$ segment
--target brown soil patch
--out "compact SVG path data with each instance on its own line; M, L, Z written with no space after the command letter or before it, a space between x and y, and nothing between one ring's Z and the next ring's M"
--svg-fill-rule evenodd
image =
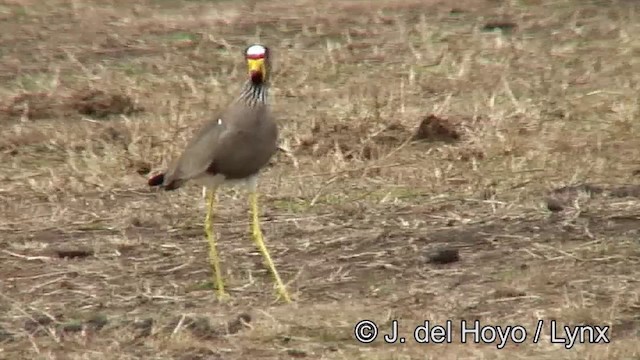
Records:
M295 151L297 155L307 155L317 157L323 157L338 154L345 159L373 159L379 157L381 153L386 153L391 149L400 145L410 137L410 133L402 124L394 123L386 126L379 131L375 131L365 124L349 125L351 124L341 124L325 125L317 124L311 129L311 134L301 139L299 144Z
M20 118L28 120L34 120L60 118L72 116L80 114L97 118L105 118L112 115L129 115L145 110L141 107L137 106L129 96L123 94L111 93L95 89L85 89L69 95L61 95L42 92L32 93L25 93L15 96L7 101L0 108L0 116L11 119Z
M143 111L144 109L135 105L132 99L128 96L121 94L107 93L103 91L94 89L80 91L75 94L69 104L67 105L76 110L78 113L98 118L104 118L108 116L121 114L130 115L136 112Z
M322 157L338 154L346 160L355 159L363 159L368 160L377 159L404 144L412 141L425 142L438 142L453 143L463 140L472 130L478 120L470 120L460 117L442 117L431 114L423 118L413 130L400 122L392 122L387 125L377 126L365 123L353 124L346 123L332 124L324 124L316 123L309 135L301 137L295 151L296 155L309 155L315 157ZM461 151L460 157L464 159L474 156L482 156L480 152L468 149Z
M431 114L421 120L416 130L413 138L416 140L435 141L455 142L460 140L464 133L462 128L464 123L463 119L455 119L442 117Z

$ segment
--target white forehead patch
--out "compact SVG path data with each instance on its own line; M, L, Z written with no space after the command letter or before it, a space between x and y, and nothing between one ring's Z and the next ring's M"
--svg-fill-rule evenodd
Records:
M255 56L264 55L266 52L266 50L264 46L258 45L252 45L247 49L246 54L248 56Z

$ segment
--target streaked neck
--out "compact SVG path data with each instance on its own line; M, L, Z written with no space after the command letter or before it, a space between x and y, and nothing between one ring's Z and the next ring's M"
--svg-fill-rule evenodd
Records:
M249 80L244 85L240 95L236 101L241 101L246 105L252 107L263 105L267 105L268 93L268 85L264 83L257 85Z

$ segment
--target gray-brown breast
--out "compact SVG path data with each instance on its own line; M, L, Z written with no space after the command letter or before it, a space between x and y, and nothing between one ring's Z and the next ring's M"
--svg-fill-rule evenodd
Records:
M240 105L231 107L223 116L221 126L225 128L217 139L215 153L207 171L210 175L222 174L228 179L242 179L256 174L266 165L277 150L278 131L277 126L267 106L258 104L254 107L248 107Z

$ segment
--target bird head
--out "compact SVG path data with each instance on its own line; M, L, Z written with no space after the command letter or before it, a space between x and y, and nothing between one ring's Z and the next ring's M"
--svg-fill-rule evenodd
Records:
M256 44L248 47L245 52L245 55L248 67L249 75L252 82L257 85L265 83L268 75L269 61L269 49L262 45Z

